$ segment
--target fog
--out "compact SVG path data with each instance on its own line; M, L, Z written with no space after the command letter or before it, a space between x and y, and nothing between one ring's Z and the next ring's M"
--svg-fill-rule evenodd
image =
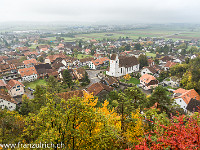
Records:
M200 0L164 0L166 1L158 0L95 0L0 0L0 22L28 21L31 22L75 22L82 23L80 22L93 23L125 23L123 24L132 23L200 23L200 10L199 12L200 4Z

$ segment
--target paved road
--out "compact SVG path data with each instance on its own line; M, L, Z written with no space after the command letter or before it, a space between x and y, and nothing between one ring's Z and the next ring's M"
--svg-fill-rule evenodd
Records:
M94 83L96 83L100 81L100 80L97 76L96 78L96 74L101 73L99 72L103 70L87 70L88 75L90 80L90 85L89 83L88 87Z

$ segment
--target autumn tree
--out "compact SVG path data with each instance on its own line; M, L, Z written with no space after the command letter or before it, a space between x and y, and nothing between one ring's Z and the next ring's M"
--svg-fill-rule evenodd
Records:
M131 77L130 74L126 74L123 78L126 80L124 81L129 81Z
M200 138L199 140L200 134L200 127L199 125L200 121L199 117L199 113L197 113L190 116L184 116L186 115L178 116L174 116L171 120L169 119L166 120L169 122L167 125L159 121L156 123L153 121L150 122L153 124L157 124L157 128L150 132L146 132L145 135L145 139L133 148L136 149L158 149L162 150L167 149L200 149Z
M16 143L20 141L21 139L20 135L23 133L24 126L25 126L24 122L24 118L15 111L11 111L4 109L5 110L0 110L0 143L5 144Z

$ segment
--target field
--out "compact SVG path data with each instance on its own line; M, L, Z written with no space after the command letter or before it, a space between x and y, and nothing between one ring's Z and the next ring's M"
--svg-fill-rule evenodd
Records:
M156 54L152 53L146 52L146 56L149 56L154 58L155 56L156 58Z
M46 86L46 81L44 79L41 79L37 80L33 82L25 83L24 85L27 87L25 88L31 87L29 88L35 89L36 87L36 85L41 85Z
M136 85L139 84L140 84L140 80L135 78L131 77L129 81L125 82L128 83L132 83ZM124 82L126 81L124 80L126 79L122 79L119 81Z
M153 37L169 39L178 40L183 40L200 39L200 29L194 30L189 29L191 28L174 28L172 29L168 28L164 29L160 28L149 28L145 29L142 29L126 30L109 32L97 33L79 34L74 37L76 38L64 37L64 40L69 42L72 41L80 40L81 39L85 41L92 39L94 39L101 40L105 38L114 39L119 39L119 37L123 37L125 38L127 37L133 40L139 39L137 38L140 37ZM51 41L55 40L55 37L49 37L51 38L47 38Z

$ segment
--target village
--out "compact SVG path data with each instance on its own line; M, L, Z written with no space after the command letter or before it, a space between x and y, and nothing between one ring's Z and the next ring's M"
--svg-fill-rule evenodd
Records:
M21 36L1 35L1 46L0 50L1 54L0 59L0 72L1 76L0 85L1 90L0 97L1 101L0 102L1 109L6 108L10 110L14 110L22 104L22 96L26 94L29 99L34 99L34 92L36 88L36 85L46 86L48 78L53 77L62 84L65 70L69 71L71 78L71 88L70 86L63 88L59 94L69 98L83 91L90 93L92 93L100 99L105 98L112 91L122 91L128 87L136 86L140 88L147 96L151 94L157 86L161 86L166 87L170 97L186 112L194 112L200 104L200 97L198 93L195 89L185 89L181 85L181 76L171 75L171 68L175 67L180 64L188 64L190 59L192 60L198 57L198 47L200 43L198 40L193 40L189 41L183 40L177 40L175 41L171 39L166 40L162 38L154 38L148 37L135 40L129 39L128 37L124 38L119 37L117 40L107 39L100 40L92 39L85 41L80 40L75 42L65 42L62 38L58 38L54 41L50 41L46 39L33 36Z

